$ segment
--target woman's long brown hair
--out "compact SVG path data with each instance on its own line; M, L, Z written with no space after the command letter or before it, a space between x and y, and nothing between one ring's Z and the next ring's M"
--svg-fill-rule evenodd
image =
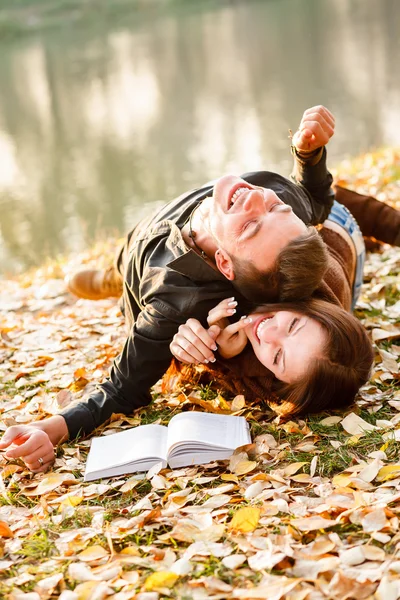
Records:
M193 382L193 376L200 382L214 380L217 385L231 393L244 393L249 402L263 398L277 414L285 417L294 416L301 413L309 413L348 406L353 402L360 387L368 381L374 355L371 343L363 326L354 316L334 304L318 299L312 299L301 303L290 303L268 304L257 307L256 312L271 312L283 310L295 311L316 320L323 328L326 333L326 343L321 353L322 357L313 361L300 381L290 384L283 383L274 378L273 374L260 364L249 346L240 356L230 360L219 360L215 363L205 366L201 374L185 364L180 370L180 381Z
M262 306L257 311L291 310L305 315L317 321L322 326L327 338L326 344L321 353L321 357L314 360L301 380L295 383L288 384L278 381L274 382L274 390L279 400L270 403L275 412L281 415L293 415L306 412L319 412L325 409L332 409L350 405L354 400L359 388L368 381L374 357L372 346L366 331L358 319L343 309L331 303L316 299L303 303L288 303Z

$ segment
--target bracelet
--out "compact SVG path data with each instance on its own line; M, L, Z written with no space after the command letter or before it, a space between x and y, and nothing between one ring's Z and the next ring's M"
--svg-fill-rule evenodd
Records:
M321 147L314 150L301 150L297 149L292 143L291 148L292 153L297 155L301 157L304 156L304 157L308 157L312 155L316 155L321 149Z

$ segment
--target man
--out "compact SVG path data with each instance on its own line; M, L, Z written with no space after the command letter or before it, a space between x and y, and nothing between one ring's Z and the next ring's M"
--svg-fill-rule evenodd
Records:
M322 223L328 215L333 203L332 178L326 167L325 146L334 133L334 118L326 108L319 106L306 110L292 142L295 164L292 182L272 172L258 172L247 174L242 178L227 176L170 202L154 216L138 224L130 234L117 262L118 274L114 268L105 273L89 271L79 273L70 280L68 288L81 297L97 298L120 295L123 281L123 299L125 315L130 326L130 333L120 356L113 365L110 376L87 400L58 415L31 425L14 426L8 429L0 443L0 450L15 444L5 455L11 458L20 457L33 472L45 471L54 461L54 446L66 439L89 433L110 418L113 413L128 413L151 402L150 388L164 373L171 360L169 345L179 326L192 316L204 322L210 309L223 299L238 293L251 300L298 299L309 297L320 284L327 265L326 250L316 231L307 226ZM295 281L285 279L285 266L291 262L302 264ZM214 340L209 337L210 361L216 348Z

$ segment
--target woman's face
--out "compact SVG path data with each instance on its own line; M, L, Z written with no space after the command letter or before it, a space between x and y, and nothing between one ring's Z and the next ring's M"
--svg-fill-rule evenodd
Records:
M259 361L274 374L277 379L287 383L293 383L300 379L307 371L313 360L322 356L324 347L327 341L326 333L320 324L315 320L309 317L293 311L284 311L266 312L251 313L252 321L246 328L246 333L256 355Z

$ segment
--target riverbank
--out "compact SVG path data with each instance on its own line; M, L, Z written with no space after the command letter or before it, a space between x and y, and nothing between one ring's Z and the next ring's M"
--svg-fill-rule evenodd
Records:
M82 477L90 439L61 446L53 472L33 477L18 461L8 463L0 456L0 595L17 600L39 600L59 597L63 600L99 600L111 595L117 600L170 598L288 598L399 597L400 591L396 553L399 536L400 451L398 443L400 416L399 358L400 354L400 250L387 248L380 254L370 254L366 268L366 280L357 314L376 341L376 370L351 410L280 424L273 420L265 405L248 405L245 398L222 397L213 387L189 386L178 392L155 386L153 405L127 418L119 416L105 430L109 432L152 421L166 424L175 413L192 408L243 415L249 420L256 445L234 461L197 467L84 483ZM12 424L43 418L87 394L95 383L104 378L125 337L123 320L115 301L91 302L75 299L65 292L63 277L81 265L105 265L114 252L115 244L107 241L82 254L60 260L3 283L0 295L0 360L2 429ZM375 195L400 209L400 152L387 149L339 166L340 183ZM359 428L354 417L342 424L344 416L354 413L364 420Z

